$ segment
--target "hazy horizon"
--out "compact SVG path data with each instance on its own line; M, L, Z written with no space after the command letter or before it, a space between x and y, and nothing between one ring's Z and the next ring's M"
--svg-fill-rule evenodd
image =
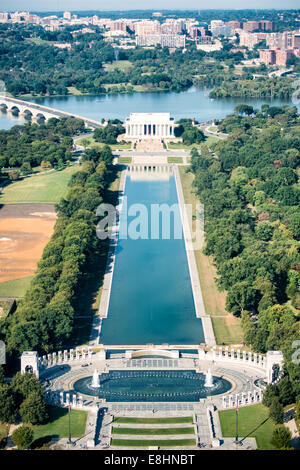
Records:
M136 0L127 0L127 8L124 8L124 2L121 0L111 0L109 8L106 7L107 3L96 0L87 0L83 2L82 0L45 0L42 8L39 0L1 0L0 11L20 11L49 12L76 11L85 11L94 10L99 12L104 11L157 10L183 10L181 11L192 10L198 11L205 10L280 10L299 9L299 3L295 0L287 0L285 3L280 0L253 0L251 9L248 2L245 1L229 0L225 9L223 0L212 0L210 8L205 7L197 0L186 0L183 8L181 0L144 0L142 6L140 1Z

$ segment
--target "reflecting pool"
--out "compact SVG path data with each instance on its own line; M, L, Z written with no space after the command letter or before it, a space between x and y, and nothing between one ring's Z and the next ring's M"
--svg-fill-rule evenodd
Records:
M147 344L161 344L165 343L177 345L196 344L205 342L201 319L196 317L194 301L184 241L183 237L176 239L174 235L176 228L174 223L170 238L165 240L161 231L157 239L119 239L117 247L107 318L103 319L100 336L100 343L107 345L126 344L130 345ZM133 176L127 175L126 179L125 194L128 208L137 203L142 204L151 214L151 204L161 204L165 203L171 206L178 203L175 180L173 175L169 175L167 179L163 179L159 176L152 180L138 180ZM123 209L120 219L120 233L126 232L123 225L129 226L133 217L128 216L127 221ZM175 218L182 229L180 216Z
M144 402L177 401L197 401L201 398L224 393L231 389L231 383L227 380L223 378L213 376L213 383L212 387L205 387L205 375L194 371L110 371L109 373L100 375L100 385L97 389L92 387L92 376L81 379L75 382L74 387L75 391L82 394L104 398L108 401L112 402L117 401L140 401Z

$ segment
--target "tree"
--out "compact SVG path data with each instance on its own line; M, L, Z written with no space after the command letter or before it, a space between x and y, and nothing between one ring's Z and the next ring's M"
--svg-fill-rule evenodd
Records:
M267 406L269 408L272 403L274 398L278 397L278 392L277 387L271 384L267 384L266 388L263 395L263 402L262 400L263 405Z
M36 392L33 392L23 401L20 407L20 414L24 423L38 424L42 424L46 421L48 416L45 404L40 394Z
M265 241L269 241L272 237L272 236L274 229L272 225L267 221L263 221L257 224L255 228L255 232L258 239Z
M42 398L44 394L44 390L40 382L35 375L28 372L24 374L18 372L13 378L11 385L16 395L17 399L17 403L21 404L26 398L33 394L37 394Z
M236 282L229 290L226 300L226 309L234 314L240 314L244 310L252 310L255 304L256 290L246 281Z
M292 386L289 380L289 377L285 377L278 383L279 399L283 406L294 402L295 398L295 394L293 390Z
M8 423L12 423L15 421L17 412L16 407L15 398L12 389L9 385L5 384L4 385L0 385L0 421Z
M258 322L258 326L262 327L269 331L273 330L275 328L279 325L285 325L290 327L295 323L295 318L293 312L286 306L277 304L270 307L265 310L260 312Z
M15 430L12 435L12 439L15 444L19 450L25 450L29 449L33 441L34 437L34 433L32 429L28 426L22 425Z
M281 426L277 426L273 432L271 442L277 449L290 449L291 447L291 442L292 435L289 429L283 425L279 425Z
M236 106L235 106L234 110L237 114L241 114L241 115L245 114L249 116L252 114L253 114L254 110L253 107L246 104L240 104Z
M283 422L283 418L284 414L283 410L283 406L280 402L280 401L279 397L274 397L269 407L269 415L271 419L276 423L274 424L282 424Z

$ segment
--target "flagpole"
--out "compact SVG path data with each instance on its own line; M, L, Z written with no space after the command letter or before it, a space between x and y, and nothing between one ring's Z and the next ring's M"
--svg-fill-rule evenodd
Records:
M68 407L69 415L69 437L68 444L73 444L71 440L71 433L70 418L70 414L71 408L70 403Z
M239 444L238 433L238 413L239 409L238 402L238 398L237 396L236 409L236 431L235 444Z

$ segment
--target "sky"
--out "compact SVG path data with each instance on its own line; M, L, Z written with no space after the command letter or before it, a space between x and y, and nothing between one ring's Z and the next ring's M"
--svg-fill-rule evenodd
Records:
M250 3L249 0L227 0L225 3L224 0L210 0L209 5L204 0L108 0L18 0L0 0L0 11L12 11L16 10L29 11L62 11L69 10L73 11L80 10L121 10L144 9L193 9L197 10L206 9L263 9L295 9L299 8L299 0L252 0Z

